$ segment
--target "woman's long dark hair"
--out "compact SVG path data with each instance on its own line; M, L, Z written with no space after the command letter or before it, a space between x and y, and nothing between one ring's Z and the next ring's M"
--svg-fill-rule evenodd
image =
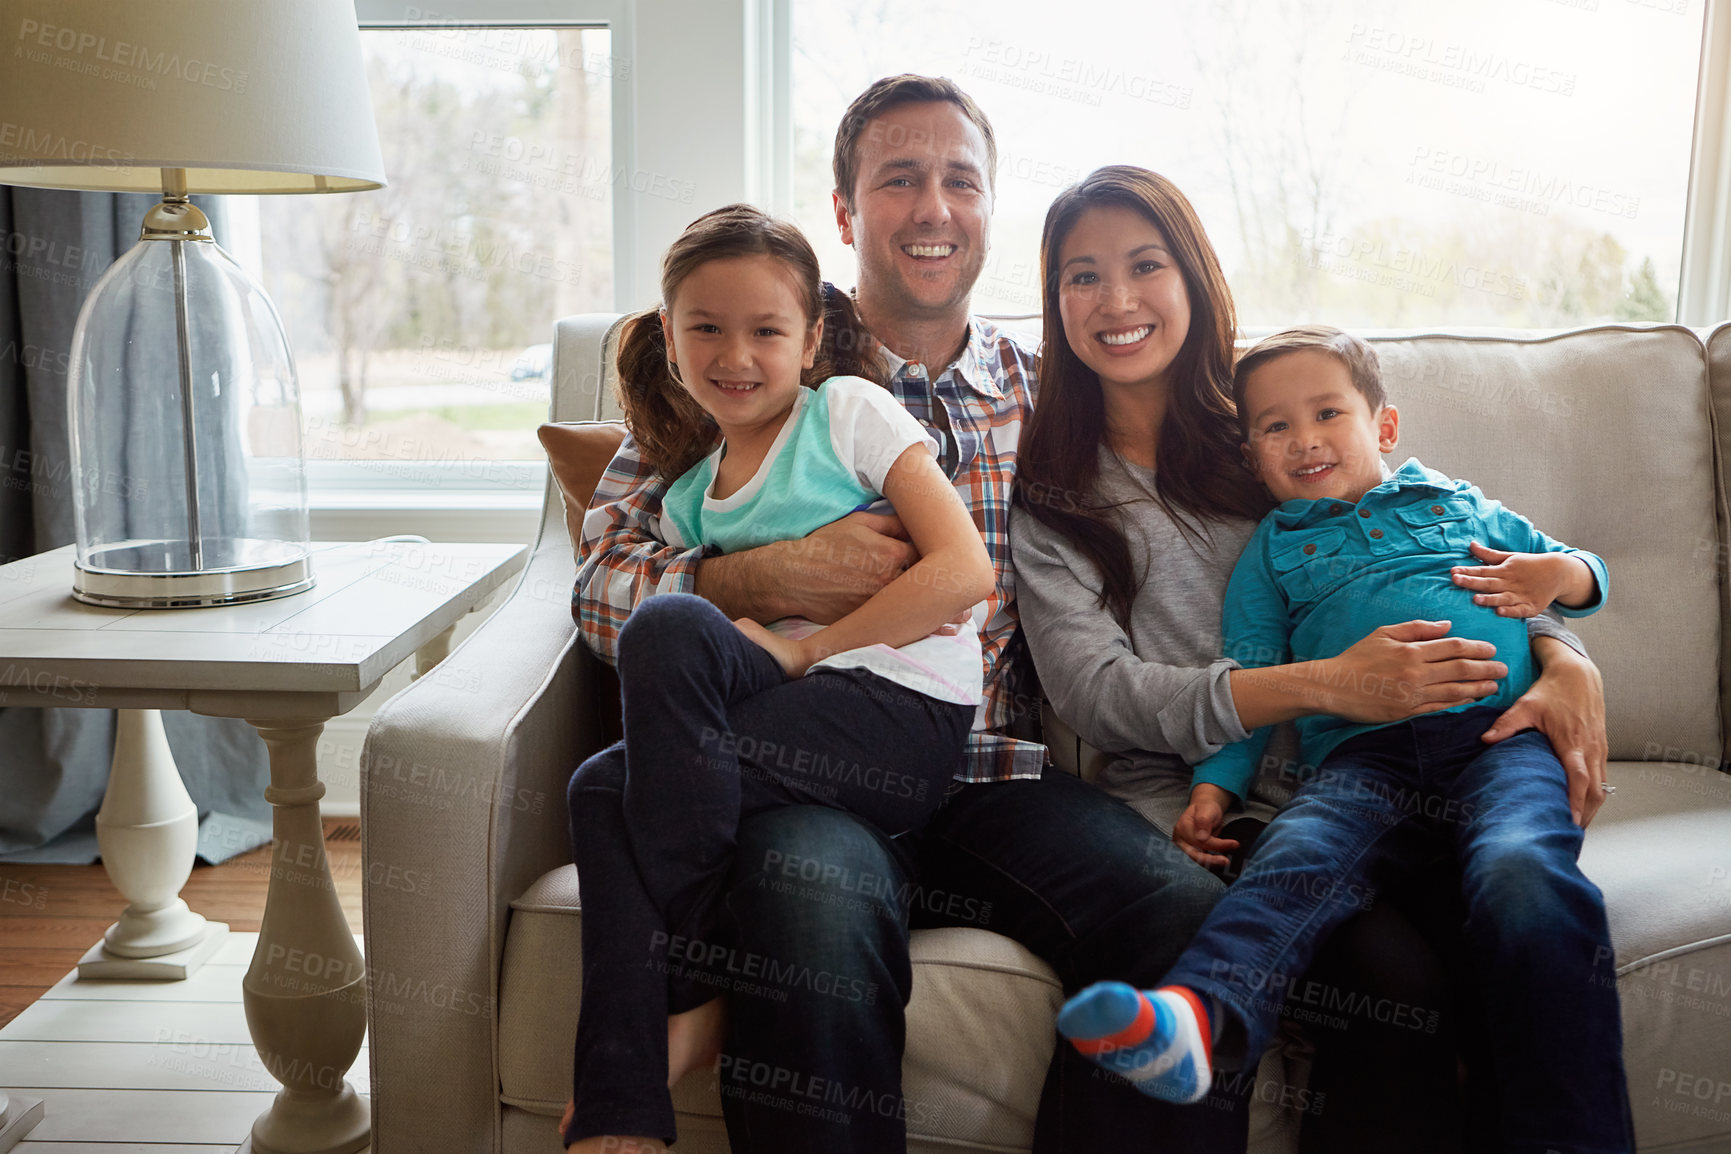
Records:
M669 308L681 284L700 266L710 261L765 254L781 261L795 278L808 328L824 320L824 333L813 367L802 372L801 384L811 388L833 375L861 376L883 386L887 382L873 342L848 296L821 280L816 254L798 228L747 204L733 204L696 219L669 248L662 261L661 294ZM676 477L692 467L714 446L718 433L716 423L679 382L670 364L658 308L651 308L629 318L622 332L616 357L619 397L625 420L644 461L664 476Z
M1105 407L1098 375L1083 363L1067 342L1059 309L1060 249L1082 214L1095 207L1122 206L1138 211L1161 231L1177 263L1189 301L1190 327L1169 371L1170 393L1155 449L1157 465L1154 496L1195 547L1202 548L1204 518L1259 518L1274 504L1252 473L1241 465L1240 436L1231 390L1236 324L1232 298L1215 253L1190 203L1167 178L1131 165L1100 168L1056 198L1046 215L1041 246L1043 288L1043 345L1038 365L1039 395L1034 414L1022 433L1018 452L1016 502L1032 516L1064 537L1098 569L1102 582L1100 604L1126 627L1140 581L1115 505L1100 499L1098 450L1105 433Z

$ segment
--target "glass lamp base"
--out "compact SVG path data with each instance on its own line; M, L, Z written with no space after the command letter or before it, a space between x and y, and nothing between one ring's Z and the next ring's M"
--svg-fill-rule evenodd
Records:
M113 608L193 608L235 604L289 596L312 588L314 581L309 555L279 541L228 539L203 543L203 568L193 566L188 544L183 541L132 541L92 550L74 566L73 596L84 603Z

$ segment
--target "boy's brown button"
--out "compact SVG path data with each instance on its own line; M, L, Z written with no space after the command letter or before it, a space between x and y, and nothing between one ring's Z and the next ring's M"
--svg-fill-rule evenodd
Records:
M1359 515L1364 518L1368 518L1372 515L1369 510L1360 508Z
M1368 535L1374 539L1381 539L1384 534L1382 529L1371 529Z
M1306 544L1302 551L1307 555L1313 555L1316 551L1316 544Z
M1430 511L1436 515L1440 515L1445 512L1445 508L1440 505L1433 505Z

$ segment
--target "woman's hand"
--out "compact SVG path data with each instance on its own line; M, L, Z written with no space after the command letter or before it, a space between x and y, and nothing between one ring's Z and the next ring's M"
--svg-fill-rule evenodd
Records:
M1488 642L1447 636L1451 623L1416 620L1379 628L1336 657L1317 662L1319 691L1326 698L1314 712L1326 712L1357 723L1380 724L1438 711L1495 694L1498 680L1508 674L1506 664L1495 660L1495 646Z
M1224 854L1238 848L1239 842L1216 836L1224 821L1226 809L1230 806L1234 796L1228 791L1210 783L1198 783L1192 788L1189 804L1174 828L1173 840L1187 855L1205 867L1225 867L1230 861Z
M1534 728L1546 736L1567 773L1571 814L1576 824L1585 828L1605 800L1603 788L1608 748L1602 678L1596 666L1561 640L1539 636L1532 641L1532 653L1543 669L1532 685L1481 737L1489 745Z
M780 665L790 678L798 678L804 675L810 665L818 659L815 647L775 634L757 622L748 618L738 618L732 622L747 638L768 652Z

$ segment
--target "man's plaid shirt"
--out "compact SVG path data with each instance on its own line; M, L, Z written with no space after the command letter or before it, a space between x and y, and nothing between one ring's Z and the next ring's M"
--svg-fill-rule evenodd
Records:
M889 390L943 447L940 460L978 525L998 576L982 633L985 698L977 715L960 778L973 782L1038 777L1045 760L1044 746L1006 736L1001 729L1038 704L1013 692L1003 659L1017 626L1008 527L1016 454L1023 423L1031 413L1036 389L1032 354L991 323L973 317L967 343L956 361L932 382L925 367L884 353L893 374ZM696 567L706 554L704 548L682 549L665 545L648 528L671 482L644 465L629 435L604 473L585 517L572 609L585 640L594 651L612 663L619 629L641 599L658 592L695 592Z

